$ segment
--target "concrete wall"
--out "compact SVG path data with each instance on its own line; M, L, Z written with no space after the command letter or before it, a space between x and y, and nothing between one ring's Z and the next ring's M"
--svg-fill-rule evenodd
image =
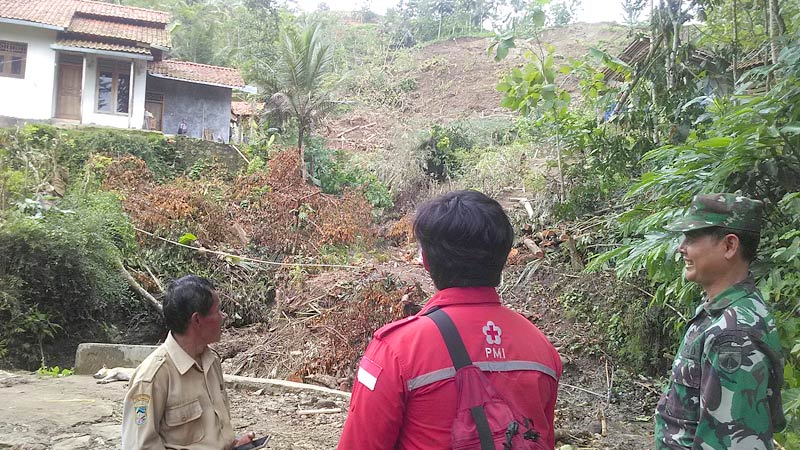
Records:
M75 362L75 373L80 375L89 374L94 374L105 365L108 368L122 367L131 368L135 368L155 350L158 346L142 345L108 344L101 343L80 343L77 348Z
M38 28L2 23L0 23L0 40L28 43L24 78L0 77L0 115L18 118L41 120L50 119L53 115L55 100L56 52L49 47L56 40L56 31Z
M146 71L146 60L135 60L94 55L85 53L84 64L82 111L82 123L121 128L129 128L142 129L144 121L144 109L147 78ZM134 61L132 93L132 105L128 114L97 113L97 58L110 59L129 62Z
M204 127L212 130L215 141L228 143L229 137L231 110L231 89L220 87L161 78L150 76L148 80L147 92L164 94L163 130L164 134L176 134L182 119L187 123L187 135L191 137L202 138Z

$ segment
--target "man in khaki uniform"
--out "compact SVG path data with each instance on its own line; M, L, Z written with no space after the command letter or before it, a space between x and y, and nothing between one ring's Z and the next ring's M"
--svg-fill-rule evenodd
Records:
M231 423L228 398L225 390L220 359L207 345L220 340L221 328L226 316L220 309L219 298L210 281L194 275L188 275L173 282L167 290L163 306L165 324L170 331L165 342L150 355L136 370L132 377L124 403L122 434L122 450L151 450L174 449L207 450L228 450L251 441L254 436L252 431L235 438Z

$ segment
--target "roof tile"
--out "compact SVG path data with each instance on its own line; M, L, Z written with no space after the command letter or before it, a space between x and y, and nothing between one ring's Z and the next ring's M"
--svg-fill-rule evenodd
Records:
M0 18L6 18L33 22L65 28L69 25L71 19L81 0L51 0L47 1L35 0L0 0Z
M233 87L244 87L245 83L238 69L201 64L174 60L163 60L148 63L148 72L152 74L160 75L164 77L182 80Z
M264 110L265 104L264 102L233 101L231 103L232 114L239 116L251 116L259 114Z
M97 41L92 41L76 39L63 39L56 41L56 44L61 46L68 47L83 48L130 53L135 53L149 55L150 53L149 49L142 47L131 46Z
M105 17L128 19L128 20L141 21L164 24L170 23L170 16L167 12L135 7L117 5L103 2L87 0L80 0L77 10L82 13Z
M113 21L82 17L76 14L73 18L68 28L69 32L127 40L165 47L170 47L170 39L169 32L162 27L153 27L123 23Z
M152 24L159 24L162 28L170 22L170 15L166 12L134 7L124 6L89 0L0 0L0 18L16 19L62 27L66 28L76 13L103 18L107 18L138 22L148 22Z

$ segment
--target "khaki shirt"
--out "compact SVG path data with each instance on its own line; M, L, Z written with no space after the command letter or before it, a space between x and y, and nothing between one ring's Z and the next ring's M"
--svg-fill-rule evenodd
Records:
M233 443L234 435L231 423L228 398L225 390L220 360L212 350L207 347L201 357L202 368L183 350L170 333L165 342L143 361L133 374L123 407L122 450L158 450L167 449L224 450Z

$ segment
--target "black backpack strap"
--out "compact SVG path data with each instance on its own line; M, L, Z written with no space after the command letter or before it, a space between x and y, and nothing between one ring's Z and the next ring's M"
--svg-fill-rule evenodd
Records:
M495 450L496 448L493 441L493 438L483 406L479 405L471 408L470 410L477 429L480 441L481 450Z
M462 339L455 325L450 317L441 309L436 307L424 314L432 319L443 337L456 370L473 364L467 352ZM492 434L485 413L483 406L479 405L471 408L470 410L478 432L481 446L481 450L495 450Z
M435 308L425 314L437 325L445 341L447 348L456 370L473 364L466 350L457 328L450 317L441 308Z

